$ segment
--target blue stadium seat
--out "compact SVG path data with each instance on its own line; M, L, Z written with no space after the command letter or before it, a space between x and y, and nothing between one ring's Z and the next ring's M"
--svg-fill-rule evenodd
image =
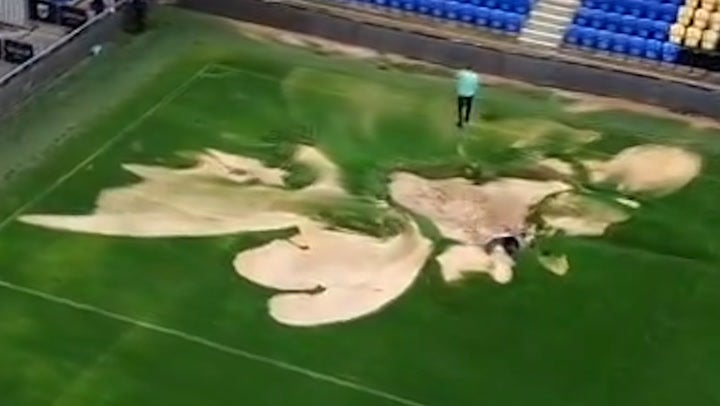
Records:
M668 35L670 28L671 24L667 22L663 21L656 21L653 25L653 30L651 36L653 39L664 42L668 39Z
M519 33L523 25L524 19L523 15L514 13L508 13L506 17L506 21L505 30L510 33Z
M460 17L460 21L467 24L475 24L477 16L478 7L471 4L465 3L460 6L459 11Z
M508 12L513 8L513 1L511 0L498 0L498 4L497 8L498 8L503 11Z
M575 25L587 27L590 26L590 21L592 10L584 7L578 10L575 16L574 21Z
M642 18L637 20L637 30L636 32L638 36L645 38L650 38L654 30L654 21L646 18Z
M506 23L507 14L501 10L495 9L496 10L491 10L489 18L490 23L489 26L494 29L499 30L504 30Z
M611 51L616 53L623 54L627 53L628 49L628 43L631 36L624 34L613 34L611 49Z
M573 45L579 45L580 41L580 33L581 27L574 25L572 25L566 32L564 37L564 41L568 44Z
M612 43L613 34L609 32L605 31L599 31L596 42L595 47L596 48L603 51L609 51Z
M665 42L662 47L662 61L672 63L676 62L679 56L680 51L680 47L677 45L669 42Z
M388 5L389 7L394 9L398 9L398 10L402 8L402 4L401 0L388 0Z
M431 0L418 0L417 5L416 11L421 14L427 15L431 14Z
M661 4L658 2L650 2L646 4L646 12L645 17L652 20L656 20L660 19Z
M484 6L492 10L498 8L498 0L482 0Z
M597 40L598 31L592 28L582 27L579 33L579 42L580 46L588 48L594 48Z
M645 17L647 7L645 2L642 0L627 0L628 12L631 15L637 18Z
M430 0L430 15L437 18L441 18L444 17L445 11L445 1L441 0Z
M612 4L612 6L611 10L616 13L621 14L626 14L628 10L627 3L623 0L613 0L611 4Z
M516 0L512 9L512 11L519 14L526 15L530 12L530 9L532 5L530 1L528 0Z
M620 33L629 35L633 35L637 30L638 19L630 15L624 15L621 19L620 29Z
M662 42L655 40L648 40L646 43L645 58L655 60L660 60L662 55Z
M445 4L445 18L455 21L460 21L461 14L460 11L461 7L461 3L454 1L447 1Z
M597 8L603 11L607 12L611 11L611 4L612 6L611 0L594 0L598 6L594 8Z
M613 32L620 32L621 22L622 16L618 14L614 13L605 13L605 30Z
M477 7L476 12L476 14L475 25L481 27L485 27L489 26L490 22L490 9L483 7Z
M628 42L628 54L635 57L644 57L646 48L646 39L639 37L631 37Z
M676 21L678 9L678 6L673 4L662 4L659 8L659 19L666 22L670 23L674 23Z
M408 12L413 12L417 11L420 0L402 0L402 9Z
M605 13L599 10L590 9L588 16L589 22L589 26L596 29L603 29L605 24Z
M388 5L388 0L373 0L373 3L378 6L384 7Z

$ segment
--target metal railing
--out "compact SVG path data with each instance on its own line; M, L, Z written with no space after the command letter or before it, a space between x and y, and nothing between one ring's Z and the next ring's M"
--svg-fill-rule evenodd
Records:
M7 84L16 77L41 62L47 57L74 39L92 26L107 18L116 12L121 12L123 7L129 0L115 0L114 7L106 9L101 13L90 17L87 22L71 31L46 48L42 50L26 61L18 65L10 71L0 77L0 88Z

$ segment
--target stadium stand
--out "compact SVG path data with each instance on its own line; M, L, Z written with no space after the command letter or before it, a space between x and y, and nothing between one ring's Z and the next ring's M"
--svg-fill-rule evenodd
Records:
M533 5L533 0L466 0L462 2L450 0L358 0L352 2L360 6L378 9L389 12L406 13L429 17L436 20L455 23L517 37L523 28Z
M686 65L717 71L719 67L718 38L720 34L720 12L718 0L584 0L565 35L565 44L586 50L667 63Z

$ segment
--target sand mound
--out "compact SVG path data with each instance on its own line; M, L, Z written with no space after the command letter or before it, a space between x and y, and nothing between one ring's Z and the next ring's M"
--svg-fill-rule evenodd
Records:
M495 123L491 124L492 129L500 132L512 141L512 146L516 148L524 148L537 147L547 142L552 138L559 139L563 139L573 142L569 145L577 146L595 141L600 137L600 133L593 131L574 128L552 120L534 119L510 119L508 120L502 120ZM559 145L555 146L556 150Z
M512 272L513 260L501 249L496 249L490 254L486 253L482 248L475 245L456 245L451 247L437 258L441 267L441 271L445 281L450 282L456 281L462 279L465 274L476 273L488 273L496 282L504 284L509 283L512 278Z
M344 44L319 37L290 32L250 23L240 22L233 20L227 21L242 34L257 41L277 43L296 47L319 50L331 54L337 54L362 59L373 58L379 55L378 51L366 48Z
M550 195L564 191L570 190L570 186L562 182L554 181L538 181L510 178L501 179L481 185L475 185L464 179L458 178L439 180L428 180L412 174L400 172L393 174L390 189L393 200L408 209L431 220L445 237L456 240L460 245L452 247L438 258L441 265L444 278L449 281L457 280L466 272L486 272L495 280L502 284L511 281L513 261L500 248L488 255L479 247L483 247L494 237L509 231L516 233L528 228L527 218L531 208Z
M598 183L612 182L617 184L620 191L625 192L647 192L661 195L673 192L685 186L698 175L701 169L701 159L698 155L676 147L657 145L642 145L625 149L608 161L589 161L585 163L590 175L591 181Z
M666 119L670 118L688 123L692 127L703 129L720 129L720 121L704 117L683 114L671 111L666 108L644 104L616 98L610 98L590 95L560 90L554 90L559 95L572 100L572 103L565 105L565 111L578 114L603 111L629 111Z
M299 245L280 239L259 248L240 253L234 261L235 268L240 275L260 285L287 292L275 295L269 302L270 313L275 320L284 324L299 326L308 326L347 321L376 312L398 297L409 288L419 273L431 250L431 243L421 235L416 225L411 224L403 234L385 241L364 235L328 230L319 225L314 224L301 227ZM308 249L298 248L300 243Z
M570 185L557 181L539 181L514 178L504 178L481 185L476 185L465 179L457 178L438 180L430 180L408 173L400 172L392 175L390 189L392 199L404 207L433 221L443 235L459 242L484 246L493 236L509 231L519 231L525 229L530 208L552 194L571 189Z
M575 170L572 164L568 162L555 158L543 158L537 162L538 169L545 171L555 178L570 178L575 175Z
M549 226L555 229L564 231L567 235L584 236L602 235L610 225L624 221L629 218L629 214L618 206L611 203L585 196L571 193L562 193L551 197L544 201L539 209L543 221Z
M125 169L141 178L139 183L103 191L99 196L94 213L86 215L30 215L21 217L21 221L50 228L117 236L148 237L204 236L295 227L301 232L291 240L277 240L259 248L243 252L234 261L239 274L260 285L287 291L270 299L270 314L278 321L285 324L307 326L351 320L377 311L399 296L410 287L430 253L431 242L423 237L412 222L401 235L385 240L343 231L333 231L301 214L304 204L322 202L346 194L340 186L338 168L319 151L310 147L299 147L295 160L310 166L318 176L313 184L301 190L283 189L284 171L267 167L257 160L212 150L199 155L197 165L191 168L179 169L140 165L125 165Z
M545 268L551 272L556 275L561 276L565 275L569 270L569 264L566 255L539 255L538 258L539 263Z
M299 147L296 159L310 166L318 175L317 182L307 188L296 191L283 189L283 178L287 175L283 170L267 167L258 160L211 150L199 155L197 165L187 169L179 169L132 164L124 165L125 169L141 178L139 183L107 190L100 193L94 213L85 215L28 215L20 217L20 221L49 228L106 235L139 237L206 236L294 227L308 221L301 213L304 204L344 194L338 182L337 168L322 153L310 147Z

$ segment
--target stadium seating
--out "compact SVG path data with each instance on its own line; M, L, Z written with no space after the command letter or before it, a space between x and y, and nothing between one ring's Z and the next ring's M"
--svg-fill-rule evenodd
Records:
M699 52L710 53L714 59L720 58L718 46L720 39L720 0L583 0L574 18L573 23L567 30L565 36L565 44L591 50L613 53L630 57L673 63L687 63L682 56Z
M434 19L461 24L481 29L486 29L513 36L517 35L522 29L532 8L534 0L464 0L460 1L448 0L353 0L358 3L380 9L414 14Z

